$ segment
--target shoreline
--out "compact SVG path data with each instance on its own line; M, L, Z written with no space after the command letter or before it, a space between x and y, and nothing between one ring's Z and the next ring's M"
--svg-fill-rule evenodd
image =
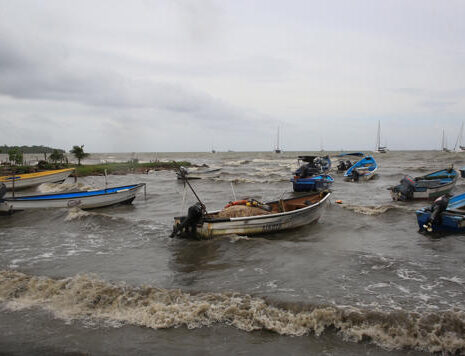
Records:
M173 161L165 162L158 161L145 163L131 162L106 163L102 164L79 165L73 164L59 164L49 163L41 166L37 165L33 166L0 166L0 176L5 176L9 175L39 172L43 171L59 169L73 168L76 170L69 176L73 177L94 176L100 176L104 175L106 170L107 174L118 175L124 175L133 173L146 174L152 170L156 171L163 170L175 170L181 166L189 167L193 166L189 161Z

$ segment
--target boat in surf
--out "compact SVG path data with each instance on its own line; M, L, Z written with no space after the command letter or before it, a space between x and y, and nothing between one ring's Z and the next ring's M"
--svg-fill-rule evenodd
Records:
M178 180L187 179L191 180L198 179L208 179L217 178L220 176L221 172L221 168L207 169L188 169L184 167L180 167L180 171L176 172L177 178Z
M431 207L427 207L417 210L416 214L420 232L465 232L465 193L454 196L450 198L448 195L444 195L435 200Z
M49 170L40 172L0 176L0 183L4 184L8 190L13 190L23 189L39 185L45 183L57 183L62 182L74 171L74 167L69 169Z
M354 163L344 174L344 179L351 181L368 180L374 177L376 173L378 166L376 160L371 156L365 156L360 160Z
M200 239L209 239L226 235L244 235L248 236L259 235L281 231L298 228L318 221L324 208L329 201L330 192L325 191L316 193L299 194L288 199L281 199L263 204L253 199L235 201L228 204L222 210L207 212L204 206L200 202L190 207L187 216L175 217L172 236L185 237L194 237Z
M336 156L339 160L337 167L337 173L344 173L352 166L354 162L347 158L352 156L357 157L364 157L365 155L364 153L360 152L352 152L348 153L342 153Z
M143 187L145 188L145 183L128 185L95 190L91 190L59 193L9 197L0 196L0 212L9 213L20 210L57 208L68 208L77 207L83 209L90 209L104 207L119 204L130 204L135 198L138 191Z
M295 192L312 191L317 191L326 189L335 181L330 175L326 174L331 168L331 159L327 156L298 156L298 162L299 168L294 173L294 177L290 180L293 184L293 189Z
M391 191L392 199L396 201L407 201L417 199L434 199L440 196L451 192L455 185L459 174L452 168L440 170L423 176L413 178L413 177L407 175L403 177L399 185L387 189Z

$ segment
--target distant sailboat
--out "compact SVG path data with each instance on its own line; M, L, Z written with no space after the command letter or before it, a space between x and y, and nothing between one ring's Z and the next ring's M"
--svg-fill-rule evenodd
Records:
M279 128L278 126L277 133L277 140L276 147L274 151L276 153L280 153L282 152L280 148L279 142L280 136Z
M387 147L385 146L381 146L380 126L380 121L378 121L377 141L376 145L376 149L375 151L379 153L386 153L387 151Z
M445 132L443 128L442 132L442 136L441 149L443 152L451 152L451 150L447 148L447 143L445 135Z
M464 123L462 122L458 137L456 143L454 147L454 151L465 151L465 146L462 145L463 137L463 133Z

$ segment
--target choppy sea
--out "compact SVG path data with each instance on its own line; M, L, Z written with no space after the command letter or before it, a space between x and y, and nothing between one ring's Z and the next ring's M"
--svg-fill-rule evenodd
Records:
M0 354L134 354L141 355L164 354L232 354L415 355L430 352L465 354L465 235L426 236L418 232L415 210L431 203L422 201L411 203L393 202L386 188L398 183L404 174L416 176L453 165L457 168L465 164L465 154L428 151L375 154L379 167L377 178L361 183L345 182L335 171L331 202L317 223L300 229L257 237L230 236L208 241L200 241L169 238L173 219L196 200L190 192L186 193L187 201L183 206L184 185L177 181L174 171L152 171L148 173L108 177L108 186L147 182L147 196L140 194L132 204L88 211L77 210L24 211L0 218ZM265 201L279 198L293 189L289 180L297 166L297 152L274 153L244 152L174 153L92 154L87 163L121 161L136 158L141 161L160 160L186 160L196 164L222 169L219 178L191 182L208 209L219 209L233 199L232 186L237 197L246 196ZM45 184L24 193L48 192L104 186L104 177L84 177L75 182L71 179L62 184ZM465 180L459 178L454 192L465 192Z

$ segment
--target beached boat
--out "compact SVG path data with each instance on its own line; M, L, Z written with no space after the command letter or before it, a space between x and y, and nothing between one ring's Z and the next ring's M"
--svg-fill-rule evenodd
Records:
M427 175L413 178L409 176L406 176L401 180L399 185L388 188L391 192L392 200L397 200L406 201L416 199L434 199L451 191L455 185L458 177L458 173L454 169L450 168L451 169L445 169L434 172Z
M327 192L307 194L287 199L274 201L264 204L258 204L258 208L252 201L251 206L241 205L244 201L239 201L241 204L230 203L225 209L211 212L202 212L201 208L194 206L189 209L189 215L175 218L172 236L181 236L185 235L192 236L202 239L210 239L218 236L235 234L249 236L274 232L296 228L316 222L320 218L323 208L329 200L331 193ZM241 216L244 211L249 216ZM227 216L239 216L240 217L229 217Z
M10 197L0 197L0 212L12 212L18 210L58 208L65 208L78 207L82 209L88 209L97 208L124 203L128 204L132 202L140 188L144 187L145 183L95 190L91 190L60 193Z
M376 160L371 156L367 156L362 158L362 159L355 163L345 172L344 176L346 180L357 181L361 179L366 180L373 178L376 173L378 166Z
M445 195L437 199L432 206L420 209L416 211L417 219L420 231L429 232L447 231L452 232L465 232L465 193L454 196L450 199Z
M293 184L293 189L295 192L310 191L314 191L326 189L335 181L330 175L326 174L331 168L331 161L329 156L298 156L298 162L299 168L294 173L294 177L290 180Z
M73 168L69 169L51 170L41 172L20 174L13 175L7 176L0 176L0 183L4 184L8 190L15 189L15 190L22 189L42 184L43 183L55 183L64 181L71 173L75 169Z
M176 171L177 179L185 179L185 178L190 180L199 179L208 179L217 178L220 176L221 172L221 168L209 169L187 169L184 167L180 167L180 169L177 173Z

